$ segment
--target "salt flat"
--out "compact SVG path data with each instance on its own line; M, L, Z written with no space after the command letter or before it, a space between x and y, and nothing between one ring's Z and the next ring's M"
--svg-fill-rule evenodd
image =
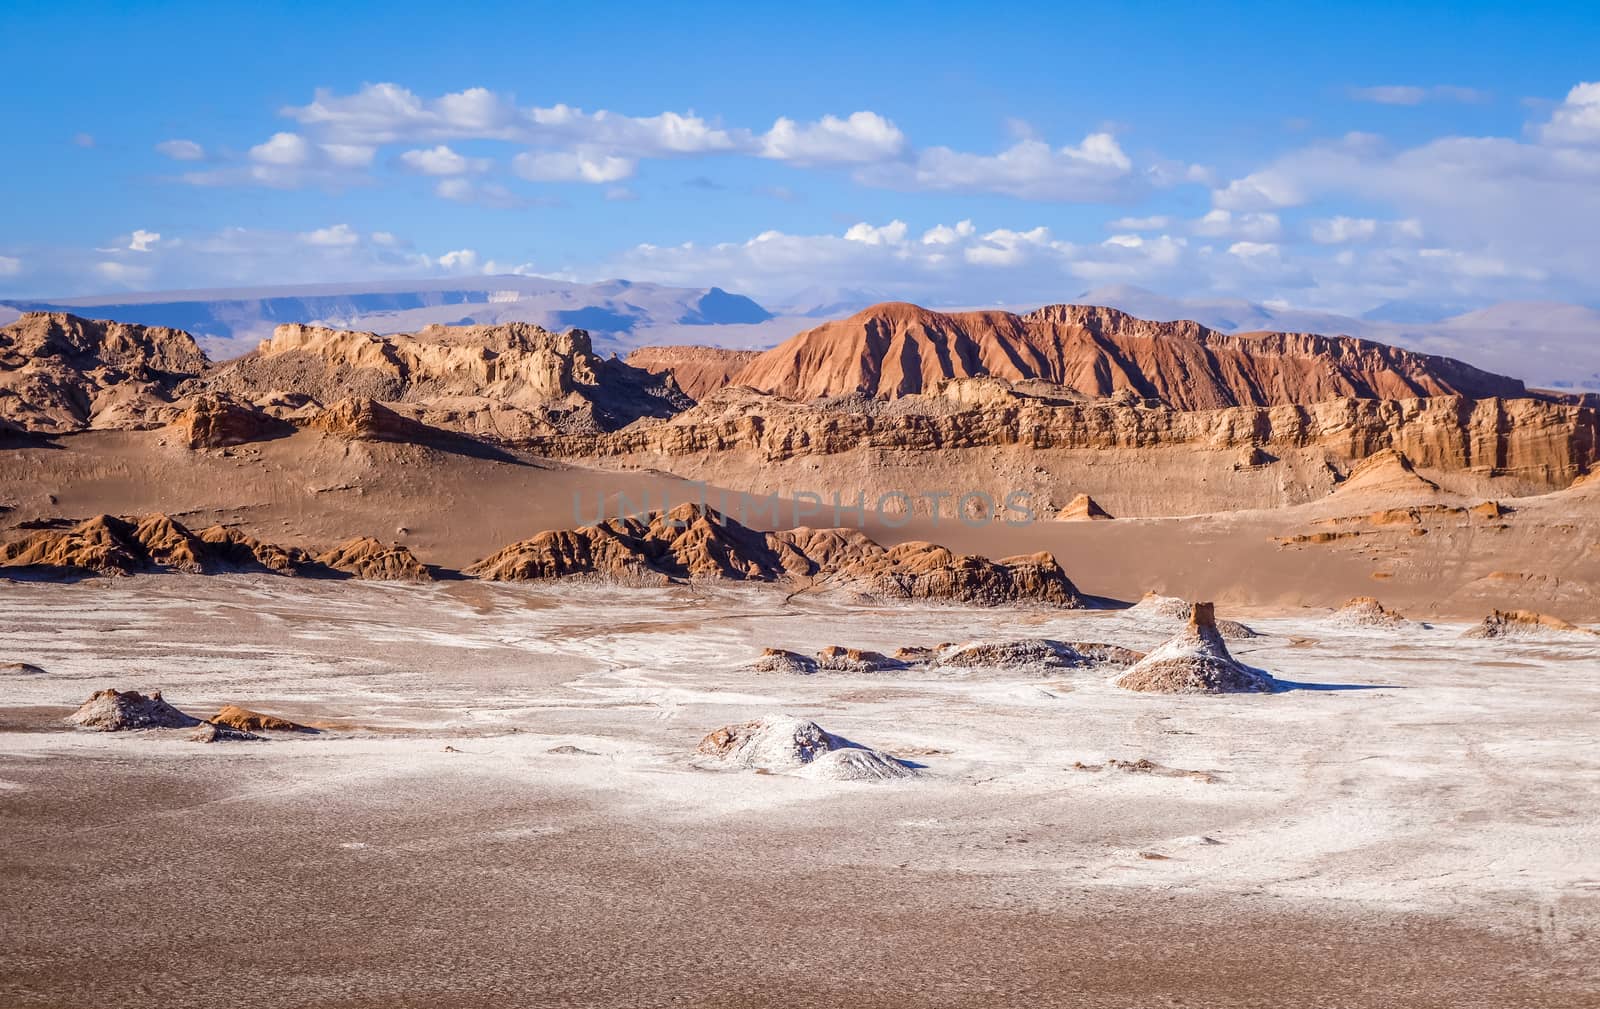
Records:
M0 662L28 662L45 672L7 671L0 720L1 1001L9 1005L124 1005L385 1004L765 1005L839 997L860 1005L1075 1004L1600 1005L1595 953L1600 917L1599 649L1590 642L1463 640L1464 624L1345 630L1323 610L1221 614L1249 622L1262 636L1229 643L1236 656L1294 686L1269 696L1155 697L1113 687L1108 670L1019 669L765 675L745 668L768 646L810 653L830 643L872 649L1032 637L1153 647L1176 627L1155 613L869 606L730 585L659 588L446 582L423 586L177 575L61 583L0 583ZM915 778L870 784L696 768L694 747L713 728L781 712L921 765ZM60 720L96 688L153 689L200 718L231 702L325 727L319 734L204 746L173 732L97 733L67 729ZM1151 772L1095 766L1146 759Z

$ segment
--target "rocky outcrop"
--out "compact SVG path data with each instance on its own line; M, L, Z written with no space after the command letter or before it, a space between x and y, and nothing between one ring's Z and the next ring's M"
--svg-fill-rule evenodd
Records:
M1241 664L1232 657L1217 627L1212 603L1194 603L1188 626L1176 636L1150 652L1115 680L1117 685L1134 691L1182 694L1210 694L1271 691L1275 684L1266 672Z
M323 572L303 551L266 544L222 527L212 527L197 535L167 515L157 514L134 520L102 514L65 529L42 529L0 546L0 566L43 569L52 572L121 575L160 570L199 573L264 570L296 575Z
M612 519L592 526L547 531L510 545L465 569L467 574L491 580L520 581L583 575L658 582L695 578L805 582L816 589L847 592L885 599L954 601L982 605L1027 602L1070 608L1084 606L1084 600L1051 554L1043 553L998 560L959 554L937 545L915 541L885 548L857 530L817 530L805 528L764 533L754 531L715 510L690 503L642 518Z
M382 336L299 324L281 326L256 351L220 368L206 380L209 386L253 401L273 390L292 390L328 404L342 400L373 401L396 409L403 405L412 419L428 426L495 440L524 438L551 431L604 431L621 427L641 417L666 417L692 403L670 380L616 360L602 359L593 353L588 333L576 329L559 335L525 322L492 326L429 327L417 333Z
M92 428L154 427L166 422L180 412L172 401L186 394L208 365L203 353L188 334L172 329L89 320L65 313L28 313L0 330L0 426L35 433L60 434Z
M226 705L208 721L212 724L248 733L257 733L265 731L292 732L312 732L307 727L286 719L258 712L235 705Z
M1438 484L1416 473L1414 465L1404 453L1392 448L1385 448L1361 460L1334 491L1337 496L1348 497L1365 494L1382 497L1395 496L1406 498L1439 494Z
M759 355L760 351L698 346L654 346L637 348L628 354L625 363L648 372L669 374L686 395L697 400L726 385L733 375Z
M202 724L200 720L177 709L165 701L158 690L147 696L135 691L119 691L114 687L96 692L66 720L71 724L99 731L121 731L156 728L188 728Z
M433 580L430 571L418 561L407 547L399 544L387 545L371 537L356 537L317 557L318 562L328 567L365 580L419 582Z
M1524 610L1501 611L1496 609L1477 626L1464 633L1464 637L1482 639L1528 639L1558 641L1578 639L1585 640L1600 637L1600 633L1571 623L1555 616Z
M204 393L195 397L190 403L169 425L188 448L195 449L229 447L278 436L292 431L292 426L249 404L240 402L227 394Z
M732 376L731 382L799 400L859 393L885 399L921 393L946 379L991 376L1012 380L1041 379L1091 397L1109 397L1126 392L1187 410L1316 403L1340 398L1389 399L1431 396L1518 397L1526 393L1521 382L1484 372L1460 362L1351 338L1279 333L1226 335L1191 322L1151 323L1110 308L1054 304L1024 315L990 311L945 314L902 303L886 303L804 332L758 357Z
M936 600L983 604L1017 603L1023 601L1075 608L1084 601L1050 552L991 561L981 556L959 555L938 545L913 542L886 548L855 529L790 529L780 532L755 532L712 508L685 504L641 518L620 518L574 529L553 529L505 547L466 569L466 574L492 580L525 580L575 576L598 576L659 582L670 579L803 580L815 588L900 600Z
M803 404L729 388L667 421L607 434L532 438L521 445L534 454L552 457L705 458L728 452L749 452L766 462L880 450L927 452L1004 447L1098 451L1173 448L1233 452L1257 447L1276 456L1311 449L1346 468L1388 448L1402 454L1416 467L1514 476L1549 489L1562 488L1600 462L1600 415L1592 408L1538 401L1446 397L1400 400L1334 400L1311 405L1240 407L1194 412L1112 403L1064 403L1014 395L1006 405L964 408L921 396L878 405L857 400Z
M1078 494L1069 503L1057 513L1056 518L1062 521L1084 521L1109 520L1114 517L1107 512L1087 494Z

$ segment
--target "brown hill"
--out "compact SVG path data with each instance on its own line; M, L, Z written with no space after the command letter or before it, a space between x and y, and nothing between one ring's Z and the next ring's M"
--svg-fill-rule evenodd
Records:
M254 352L221 367L206 380L209 387L254 401L289 389L323 403L350 400L406 405L408 414L423 424L484 437L513 439L556 430L599 431L617 429L643 416L667 417L691 405L690 400L659 375L594 355L588 333L577 329L558 335L526 322L488 326L430 326L415 334L379 335L298 324L279 326Z
M643 347L634 350L625 358L628 365L651 372L670 374L684 393L696 400L727 384L732 376L759 355L760 351L679 345Z
M1312 403L1341 398L1390 399L1445 395L1517 397L1527 394L1522 382L1484 372L1463 363L1352 338L1280 333L1224 334L1192 322L1151 323L1109 308L1054 304L1024 315L992 311L945 314L902 303L886 303L800 334L758 357L732 376L731 382L799 400L861 393L883 400L921 393L950 378L993 376L1010 380L1041 379L1094 398L1123 395L1155 399L1182 410Z
M1051 554L1041 553L998 560L958 554L935 544L910 541L886 549L858 530L798 528L781 532L756 532L708 507L684 503L668 511L565 530L550 530L508 546L467 568L465 574L498 581L520 581L583 575L662 582L674 577L767 581L809 581L812 586L880 598L946 600L988 605L1010 602L1036 602L1068 608L1083 607L1084 601Z
M29 432L64 433L94 427L154 426L177 415L179 409L170 405L190 381L199 377L208 365L204 354L188 334L172 329L87 320L65 313L28 313L0 330L0 422Z

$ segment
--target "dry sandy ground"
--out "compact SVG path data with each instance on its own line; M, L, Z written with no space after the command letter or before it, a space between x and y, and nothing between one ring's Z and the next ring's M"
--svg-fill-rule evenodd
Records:
M1594 745L1600 694L1594 646L1461 640L1462 624L1404 631L1336 630L1321 611L1245 616L1267 636L1235 645L1236 654L1304 687L1269 696L1183 699L1123 693L1095 672L761 675L741 669L762 647L895 646L1026 635L1151 646L1170 628L1143 614L852 607L763 588L661 589L449 583L412 587L245 577L157 576L65 584L0 583L0 660L33 663L44 673L6 671L0 721L0 1005L615 1005L1600 1006L1600 753ZM694 769L689 756L709 729L777 711L815 719L827 729L925 764L915 780L868 784ZM64 730L59 720L95 688L153 688L202 717L230 701L329 727L319 735L206 746L164 733L104 734ZM1141 758L1195 775L1079 770L1074 765Z
M1110 468L1109 482L1149 480L1171 491L1167 516L1090 523L1043 521L1017 528L995 523L974 528L951 518L894 525L868 514L867 531L885 544L921 538L991 557L1051 550L1083 592L1131 601L1150 590L1237 606L1335 606L1356 595L1373 595L1416 615L1476 620L1493 608L1541 610L1573 621L1600 622L1600 485L1504 501L1513 511L1495 522L1457 515L1423 514L1419 536L1410 525L1327 525L1328 520L1409 505L1477 503L1466 476L1454 474L1462 493L1412 498L1334 495L1293 506L1184 515L1183 480L1167 471L1143 474L1126 452L1120 463L1085 464L1084 473ZM475 458L414 445L350 442L312 432L222 451L190 452L164 432L106 432L77 435L0 451L0 538L20 537L19 523L38 519L165 511L196 530L221 521L273 542L324 549L358 534L405 542L423 563L458 569L539 531L589 523L603 497L609 514L632 513L699 496L685 481L656 470L589 469L539 460ZM886 476L840 468L839 460L801 459L811 470L761 480L822 494L836 488L847 502L877 482L900 485L912 461ZM757 486L731 455L659 462L728 486ZM984 486L972 472L975 455L958 464L924 455L918 466L929 486L959 489ZM831 509L812 516L785 501L778 522L751 497L743 519L757 528L834 524ZM1328 544L1283 547L1278 539L1333 529L1360 533ZM1214 480L1271 480L1277 477L1219 467Z

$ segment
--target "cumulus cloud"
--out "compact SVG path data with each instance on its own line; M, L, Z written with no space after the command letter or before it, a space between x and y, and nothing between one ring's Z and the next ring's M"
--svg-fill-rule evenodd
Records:
M761 139L759 152L763 157L805 164L874 162L898 157L906 145L906 137L894 124L882 116L870 111L856 111L844 119L829 114L813 123L802 125L789 118L779 118Z
M1105 133L1088 134L1079 145L1054 148L1042 141L1026 138L995 155L967 153L940 146L923 149L911 163L890 163L861 170L856 177L865 184L915 190L989 192L1036 200L1086 202L1117 198L1134 175L1132 162L1112 135Z
M399 156L399 161L406 169L420 174L434 176L454 176L484 171L489 167L488 159L470 158L462 155L442 143L432 148L407 150Z
M21 273L23 269L23 263L21 259L17 257L5 256L0 256L0 276L15 276Z
M155 144L155 150L173 160L190 162L204 160L206 154L202 145L188 139L171 139Z
M513 170L522 178L532 181L555 182L579 182L593 184L613 183L632 177L637 166L636 159L581 151L565 152L525 152L512 159Z
M137 252L148 252L161 238L160 233L139 229L132 232L126 249Z
M261 143L249 148L242 163L229 164L212 170L186 173L181 179L191 184L206 186L252 184L285 189L294 189L309 185L342 185L360 181L376 155L376 146L360 144L315 142L298 133L280 131Z
M1312 240L1320 244L1340 244L1369 241L1377 234L1378 222L1370 218L1356 218L1345 216L1338 216L1330 218L1310 221L1309 233Z
M1583 145L1600 142L1600 83L1586 82L1577 85L1570 90L1565 99L1553 112L1549 121L1541 126L1538 132L1541 139L1548 143Z
M1278 237L1282 230L1280 215L1270 212L1251 212L1235 213L1229 210L1217 208L1191 223L1190 229L1194 234L1207 237L1246 239L1252 241L1270 240Z
M298 236L300 241L309 245L329 247L344 247L356 245L360 240L359 234L348 225L343 223L302 233Z

